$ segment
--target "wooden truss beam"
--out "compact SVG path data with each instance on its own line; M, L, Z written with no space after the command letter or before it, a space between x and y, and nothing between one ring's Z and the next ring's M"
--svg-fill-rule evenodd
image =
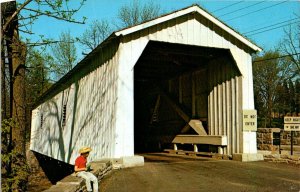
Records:
M160 90L161 92L161 96L165 99L169 106L171 106L184 121L192 128L199 134L197 135L207 135L207 134L203 126L201 121L197 119L191 119L190 117L185 110L180 107L178 103L177 103L165 93L163 92L165 91ZM182 131L186 132L187 130L188 132L189 127L185 126Z

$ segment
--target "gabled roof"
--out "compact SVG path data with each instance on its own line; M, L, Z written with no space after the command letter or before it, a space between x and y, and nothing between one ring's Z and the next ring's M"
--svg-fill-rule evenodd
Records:
M73 75L79 71L82 71L82 69L86 68L88 62L92 59L94 55L102 52L102 48L106 46L114 41L119 41L121 37L147 28L156 25L170 20L178 17L192 13L198 13L218 26L222 29L230 34L242 42L256 52L258 51L262 51L262 49L247 39L230 27L210 14L206 11L197 5L194 5L166 14L154 19L144 22L140 24L122 29L114 32L106 39L93 50L84 58L71 70L65 75L57 82L48 89L39 99L35 104L35 107L45 100L47 96L51 97L53 93L59 91L59 89L64 89L69 85L65 83L70 80Z
M212 15L197 5L192 5L192 6L173 12L169 14L163 15L159 17L143 23L114 32L114 35L119 36L124 36L149 27L165 22L178 17L192 13L197 13L201 15L216 25L236 38L256 52L258 51L262 51L262 49L258 46L253 43L249 40L224 23L216 18Z

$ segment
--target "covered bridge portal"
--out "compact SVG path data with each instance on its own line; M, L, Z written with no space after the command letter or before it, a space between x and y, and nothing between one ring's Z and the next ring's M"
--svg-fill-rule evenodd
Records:
M95 160L103 158L116 158L134 156L134 152L154 151L172 147L172 143L200 144L210 150L222 152L226 154L256 154L256 131L244 130L242 116L244 110L254 110L252 70L252 63L251 54L261 49L221 22L198 6L193 6L171 13L141 24L115 32L95 49L45 94L32 113L31 145L30 149L58 160L73 164L80 147L87 145L92 147L93 151L90 156L90 160Z
M231 138L233 133L238 137L242 136L241 127L235 129L231 129L237 125L229 123L226 125L227 118L225 114L238 112L242 114L241 109L236 108L232 109L241 102L241 96L236 96L235 88L240 86L236 80L242 77L229 50L227 49L205 47L189 45L150 41L137 62L134 68L134 114L135 148L136 152L151 151L155 151L173 147L172 142L177 134L199 135L205 139L207 135L228 136ZM229 154L233 151L240 151L239 144L231 142L225 153ZM215 87L222 86L224 86L218 95L212 93ZM189 125L191 120L196 122L201 125L198 129ZM186 144L197 144L186 139ZM215 117L217 113L222 113L221 117ZM189 145L181 147L194 147ZM238 142L239 137L238 139L233 142ZM208 142L201 144L210 144ZM209 149L213 149L211 145ZM225 85L227 81L227 88Z

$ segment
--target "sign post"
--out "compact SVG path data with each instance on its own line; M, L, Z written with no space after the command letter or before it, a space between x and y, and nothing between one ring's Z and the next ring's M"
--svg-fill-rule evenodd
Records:
M255 110L243 110L243 131L255 131L256 133L257 129L257 111Z
M287 131L291 131L291 155L293 155L293 136L294 131L300 131L300 117L286 116L284 118L284 130Z
M293 155L293 132L295 131L291 131L291 155Z

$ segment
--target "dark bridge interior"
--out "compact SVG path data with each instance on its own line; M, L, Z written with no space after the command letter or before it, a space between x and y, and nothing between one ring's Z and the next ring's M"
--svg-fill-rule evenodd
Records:
M165 95L172 100L188 115L192 118L198 118L207 119L207 97L208 93L207 84L207 72L209 63L215 58L219 58L228 55L228 50L196 46L150 41L134 67L134 121L135 153L160 151L167 148L172 148L171 142L176 135L181 133L182 129L187 123L180 116L177 111L168 104L162 95ZM192 95L198 95L198 100L193 104L192 99ZM192 85L194 81L201 82L197 84L198 89L193 89ZM197 134L191 129L186 133L191 134Z
M228 53L226 49L209 48L205 47L177 44L161 42L150 41L136 64L134 68L135 81L165 81L170 79L175 78L187 72L191 72L197 70L206 69L208 62L214 58L220 57L226 53Z

